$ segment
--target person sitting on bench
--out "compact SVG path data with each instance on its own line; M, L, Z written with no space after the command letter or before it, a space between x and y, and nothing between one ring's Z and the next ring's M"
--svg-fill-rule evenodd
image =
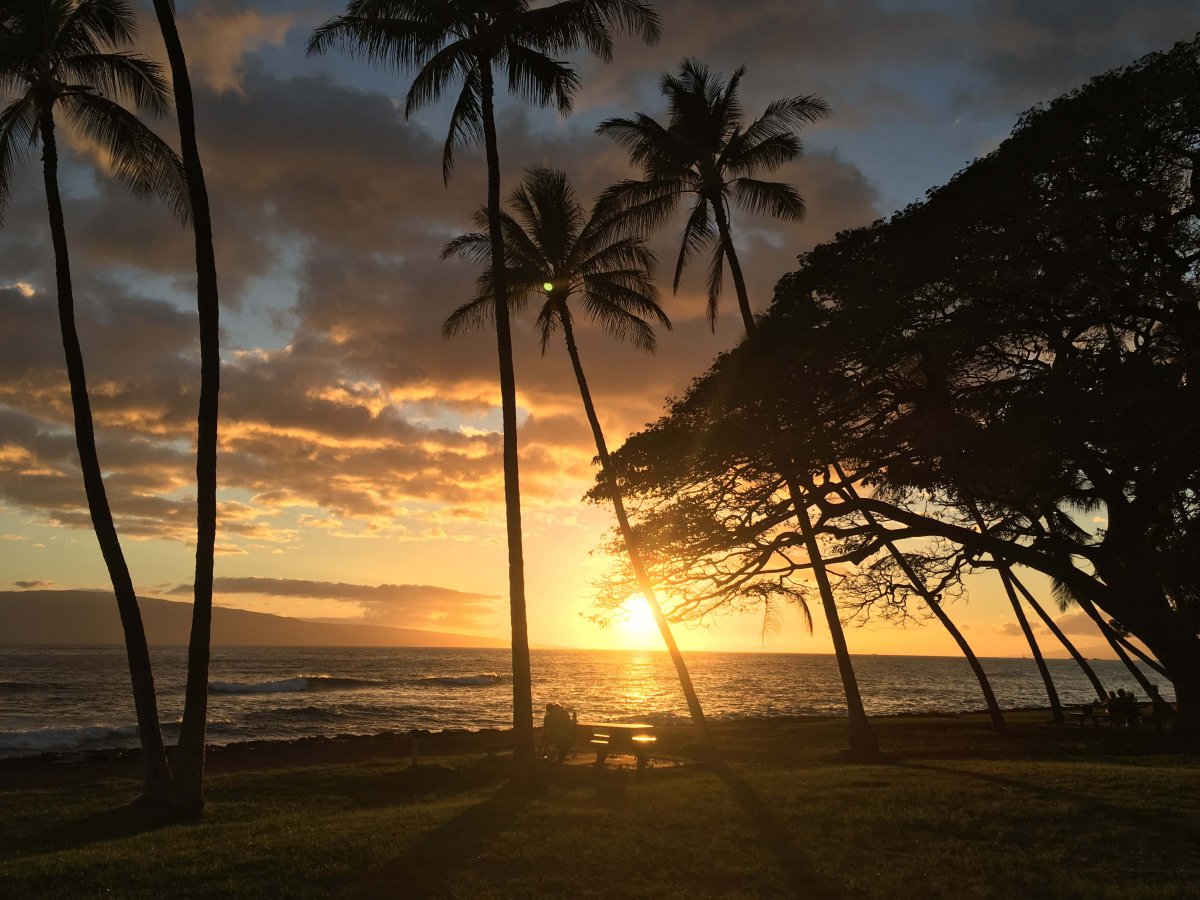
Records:
M543 720L542 755L546 758L551 758L558 762L562 762L566 759L574 739L577 714L555 703L548 703Z

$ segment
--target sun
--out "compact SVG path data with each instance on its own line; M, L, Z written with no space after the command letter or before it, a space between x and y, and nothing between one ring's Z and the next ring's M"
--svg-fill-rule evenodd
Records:
M630 596L622 605L623 616L618 625L622 635L624 645L633 649L641 649L655 647L661 640L655 618L642 594L638 593Z

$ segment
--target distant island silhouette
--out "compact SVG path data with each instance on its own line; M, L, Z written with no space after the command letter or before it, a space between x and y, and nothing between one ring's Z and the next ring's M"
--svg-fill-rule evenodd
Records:
M507 648L509 642L482 636L364 624L330 624L224 607L213 608L213 645L435 647ZM92 644L122 644L123 639L119 617L110 592L77 590L0 591L0 644L35 645ZM187 645L191 622L192 603L138 597L150 645Z

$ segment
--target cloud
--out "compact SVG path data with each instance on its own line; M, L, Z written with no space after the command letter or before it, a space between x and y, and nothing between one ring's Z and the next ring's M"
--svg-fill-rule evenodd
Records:
M11 582L14 586L25 590L32 590L49 588L54 585L54 581L36 580L24 580Z
M218 596L233 595L330 601L351 604L361 609L361 616L353 621L402 627L482 627L496 611L498 598L493 595L465 592L429 585L389 584L372 585L292 579L249 577L219 577L214 580L214 594ZM169 591L173 595L191 595L192 585L181 584Z
M406 122L400 101L408 81L345 59L306 60L300 33L318 13L300 0L249 4L222 1L192 5L180 22L196 75L197 121L213 207L223 309L220 545L229 557L305 552L315 538L485 542L504 539L495 340L485 332L443 342L438 331L447 313L472 294L476 271L437 257L446 240L465 230L486 189L479 149L465 151L448 189L439 174L446 109ZM571 120L501 100L500 140L506 194L529 164L563 166L584 199L632 172L624 151L592 133L601 117L638 110L663 115L656 75L692 53L727 73L747 61L742 97L751 116L774 97L815 92L831 100L835 115L807 132L808 155L775 177L795 183L809 203L806 221L793 225L736 213L737 242L755 308L766 308L776 281L806 248L884 213L886 193L856 138L895 158L905 154L889 129L914 131L948 176L964 155L942 114L967 103L981 115L1017 110L1149 48L1168 45L1184 22L1187 3L1036 5L1028 2L910 5L857 0L832 5L753 0L734 9L720 0L666 0L664 42L650 52L622 39L613 66L582 62L586 86ZM194 435L198 376L192 239L158 203L142 204L94 172L87 153L66 149L62 168L80 327L106 484L123 537L194 541ZM80 481L55 308L54 280L39 173L31 162L18 172L0 244L0 355L0 500L34 522L84 529L91 527ZM685 274L678 297L664 283L663 302L675 325L653 356L613 343L585 320L577 330L580 349L610 447L650 419L741 332L730 288L714 335L704 321L703 263ZM567 523L593 476L593 447L563 348L554 344L543 358L527 316L514 322L523 495L531 522ZM677 254L682 215L651 238L666 283ZM375 594L350 600L371 616L404 606ZM162 59L152 20L142 23L145 48ZM156 126L173 141L173 122Z

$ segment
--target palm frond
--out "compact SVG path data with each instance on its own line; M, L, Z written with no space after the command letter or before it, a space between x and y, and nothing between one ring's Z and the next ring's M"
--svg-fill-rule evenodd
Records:
M459 147L472 146L481 143L484 137L481 100L482 82L481 73L474 67L463 79L463 85L452 113L443 152L443 181L447 184L454 170L454 153ZM486 225L486 211L484 215Z
M458 307L444 322L442 328L442 336L446 339L491 325L495 320L495 298L490 294L475 297Z
M706 289L707 299L706 316L711 328L715 333L715 328L720 296L722 292L725 254L724 249L720 241L716 241L706 277Z
M580 76L570 65L533 49L511 42L506 48L500 61L507 75L509 88L512 93L537 106L548 106L553 103L561 115L568 115L572 108L573 96L581 84Z
M95 53L71 56L59 64L61 76L96 89L111 100L131 102L134 107L159 117L169 113L169 86L159 65L140 54L128 53Z
M768 182L746 177L732 180L730 187L732 197L742 208L754 214L768 215L787 220L797 221L803 218L806 209L805 202L799 193L792 185L781 182Z
M673 291L677 294L684 268L694 253L713 241L716 235L710 216L708 199L700 197L691 210L683 231L680 250L673 279Z
M437 21L423 21L411 18L389 18L381 14L351 14L330 19L314 30L305 48L308 55L320 55L335 49L397 71L405 71L421 65L437 53L449 39L445 28Z
M582 45L604 62L611 61L613 48L613 32L621 32L635 35L648 44L656 43L661 33L661 18L651 6L641 0L563 0L529 11L520 17L518 35L523 42L549 53L569 52Z
M476 67L476 62L465 41L456 41L441 48L421 66L410 87L405 100L405 118L409 117L419 109L440 99L456 74L466 80Z
M1052 598L1056 603L1060 612L1066 612L1079 603L1078 599L1072 587L1069 584L1051 576L1051 594Z
M8 105L0 114L0 224L2 222L16 169L26 160L38 140L38 114L37 103L31 93Z
M182 222L190 220L190 205L186 177L180 159L169 146L134 115L107 98L88 93L67 93L60 101L65 115L107 158L113 176L141 198L159 196Z

